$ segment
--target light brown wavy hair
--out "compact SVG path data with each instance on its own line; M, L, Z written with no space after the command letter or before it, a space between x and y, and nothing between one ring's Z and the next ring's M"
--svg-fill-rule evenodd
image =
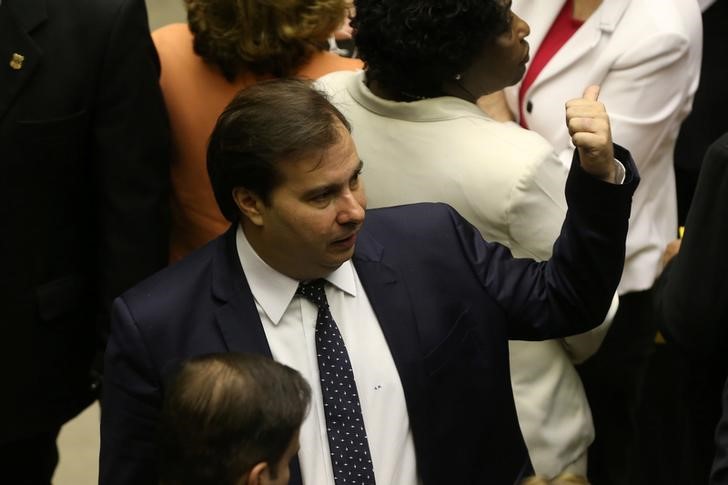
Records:
M195 53L211 64L218 66L226 78L231 81L241 72L251 71L257 74L269 74L279 77L291 76L295 70L306 62L315 51L325 48L328 37L341 25L352 0L185 0L188 16L189 27L194 36L193 46Z

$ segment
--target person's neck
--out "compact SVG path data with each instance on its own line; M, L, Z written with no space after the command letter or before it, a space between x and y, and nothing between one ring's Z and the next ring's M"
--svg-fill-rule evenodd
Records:
M389 101L404 102L416 101L424 99L428 97L414 95L414 94L403 93L388 89L382 85L379 81L366 79L365 84L371 93L378 97Z
M433 96L422 96L401 91L397 92L385 89L378 81L374 80L365 82L370 91L377 97L391 101L404 102L410 102L436 98L446 96L456 97L472 103L476 103L476 98L465 88L461 84L456 81L448 81L443 84L442 94Z
M582 21L582 22L587 20L601 4L603 0L573 0L573 12L572 16L574 20Z
M472 93L469 89L464 86L462 81L453 79L453 80L444 81L442 89L445 95L458 98L474 104L477 102L478 97Z
M379 81L366 79L365 83L369 90L376 96L386 100L400 102L411 102L418 101L446 96L455 96L457 95L447 92L444 88L440 94L425 96L407 92L405 91L396 91L388 89L382 85ZM458 95L457 96L466 99L462 96Z

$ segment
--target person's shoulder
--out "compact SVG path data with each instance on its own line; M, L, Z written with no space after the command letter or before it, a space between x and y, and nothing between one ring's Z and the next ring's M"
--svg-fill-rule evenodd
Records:
M144 0L46 0L49 4L52 2L61 10L67 10L71 15L94 21L100 23L107 21L114 23L130 18L141 19L142 17L146 20L147 16L146 4Z
M365 221L365 227L375 231L396 232L403 231L408 232L417 231L433 227L442 227L442 222L462 219L459 214L450 204L439 202L422 202L418 203L372 209L368 209Z
M437 202L423 202L368 210L357 248L358 257L371 253L373 248L384 247L392 261L424 258L419 261L428 261L431 257L435 260L442 256L441 251L460 246L463 235L473 235L477 233L476 229L449 204Z
M637 9L643 13L648 13L647 17L658 18L664 18L663 15L671 16L677 13L701 16L701 9L698 1L686 2L683 0L631 0L630 7Z
M175 301L181 304L188 303L204 295L199 290L211 286L212 282L211 272L215 258L224 253L225 240L224 236L220 236L181 260L161 270L142 281L122 294L122 298L131 306L152 302L166 302Z
M332 72L320 77L314 82L314 86L321 91L328 93L336 93L344 90L349 82L354 78L361 76L358 71L345 70L343 71L338 71Z
M701 179L711 180L710 184L723 184L723 180L728 174L728 133L725 133L708 147L704 158L703 165L701 169ZM705 175L702 174L705 171Z
M644 41L652 37L664 37L663 41L669 44L672 37L676 42L682 39L696 41L700 35L702 22L700 8L696 1L674 0L633 0L629 5L620 24L626 27Z
M49 25L60 25L69 30L66 35L85 30L92 33L99 32L107 32L112 24L122 15L124 9L139 12L146 12L146 7L143 0L24 0L10 3L9 8L22 13L23 17L32 16L44 18ZM65 39L55 39L61 41Z
M728 132L726 132L709 146L709 153L713 153L715 157L718 156L725 159L725 154L728 153Z
M192 40L192 35L187 24L185 23L174 23L158 28L152 32L152 37L157 48L158 49L172 48L179 49L182 44L191 44Z
M297 75L306 78L313 79L317 79L334 72L344 71L349 72L358 70L363 67L363 63L358 59L345 58L329 51L319 51L314 53L308 61L298 70Z

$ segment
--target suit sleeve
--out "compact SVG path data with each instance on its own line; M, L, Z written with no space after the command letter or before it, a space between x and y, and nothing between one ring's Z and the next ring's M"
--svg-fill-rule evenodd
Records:
M639 176L628 152L622 148L614 146L616 155L628 168L628 177L624 185L614 185L599 181L582 170L576 154L566 185L566 200L569 208L550 261L538 263L523 259L513 259L508 252L494 245L484 244L464 220L457 227L463 247L474 269L488 292L501 306L509 322L508 335L511 340L541 340L566 336L589 330L601 323L609 308L623 269L626 238L632 195L639 181Z
M159 85L159 62L150 37L145 6L142 0L121 0L118 11L110 13L115 18L106 47L93 109L94 138L91 157L95 162L96 229L99 233L98 262L101 299L99 321L100 349L108 334L108 309L113 298L142 279L166 265L168 245L169 142L168 123Z
M539 260L546 260L551 257L553 245L559 234L566 214L565 183L569 172L549 147L542 153L541 160L532 170L525 173L520 181L514 186L508 213L508 225L513 243L511 249L515 256L527 256ZM574 362L582 362L592 355L599 347L605 336L618 305L618 298L615 293L607 318L597 327L585 333L568 337L562 340L563 347Z
M155 372L142 336L130 311L122 298L117 298L113 307L112 326L113 330L108 344L105 360L105 380L102 395L100 468L99 485L131 484L140 485L157 485L156 431L161 407L161 379Z

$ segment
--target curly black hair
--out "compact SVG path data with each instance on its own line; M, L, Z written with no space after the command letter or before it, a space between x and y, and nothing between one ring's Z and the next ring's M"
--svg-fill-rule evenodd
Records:
M510 25L509 5L502 0L355 0L356 15L352 22L355 42L367 69L367 79L377 81L385 90L411 98L440 96L443 82L453 78L471 64L487 42L506 31Z

